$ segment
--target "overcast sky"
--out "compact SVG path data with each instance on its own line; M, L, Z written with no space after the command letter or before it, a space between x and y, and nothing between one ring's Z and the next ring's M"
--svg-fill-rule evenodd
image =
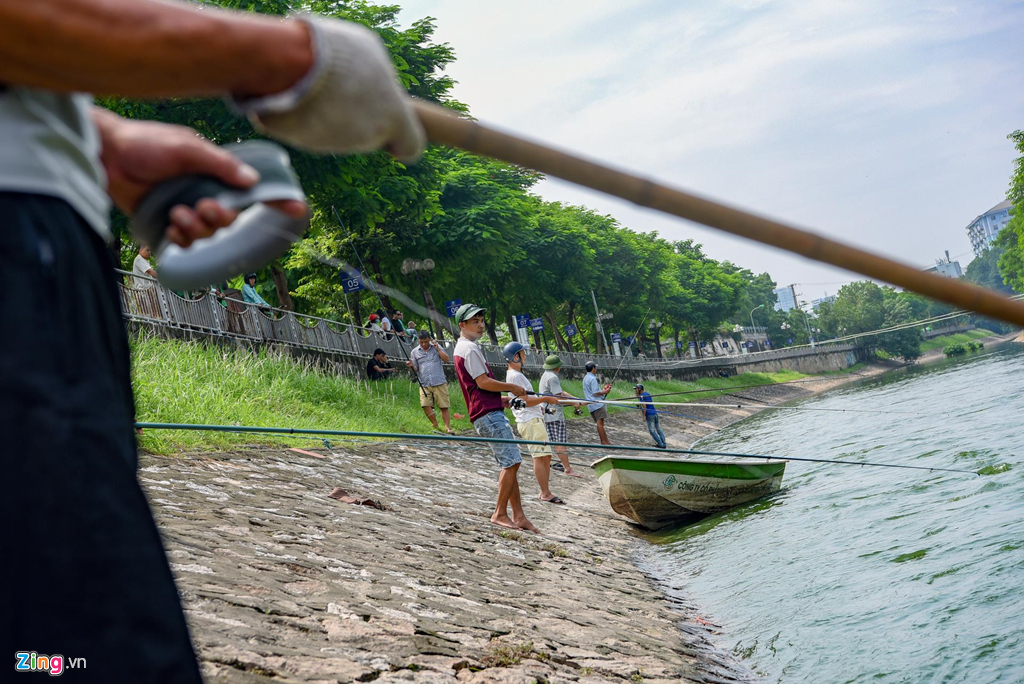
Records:
M972 257L965 227L973 218L1004 199L1015 154L1006 134L1024 127L1024 2L1004 0L938 3L882 0L718 0L706 2L593 0L395 0L403 6L403 24L427 15L437 18L437 40L452 44L458 59L448 72L459 82L454 94L481 120L743 207L793 222L925 268L946 250L965 265ZM695 238L713 258L730 260L757 272L768 271L780 285L795 283L808 298L820 297L856 276L556 181L545 181L536 190L547 199L576 203L612 215L634 231L655 230L668 239Z

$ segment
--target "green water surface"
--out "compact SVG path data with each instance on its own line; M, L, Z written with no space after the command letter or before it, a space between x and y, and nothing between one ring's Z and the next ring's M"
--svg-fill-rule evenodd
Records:
M857 383L799 405L835 408L875 408L922 413L918 415L770 411L737 424L700 443L705 449L984 470L982 476L791 462L780 494L680 529L653 534L641 562L673 592L686 595L723 628L713 639L770 681L843 683L1024 682L1024 345L1010 344L972 356Z

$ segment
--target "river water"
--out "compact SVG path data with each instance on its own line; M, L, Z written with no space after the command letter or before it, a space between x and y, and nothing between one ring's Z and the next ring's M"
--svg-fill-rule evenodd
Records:
M840 683L1024 682L1024 345L1009 344L968 357L863 381L808 400L800 406L910 411L924 415L765 411L700 442L701 449L986 470L984 476L790 462L780 494L683 528L653 533L641 560L646 569L702 608L722 632L712 638L770 681Z

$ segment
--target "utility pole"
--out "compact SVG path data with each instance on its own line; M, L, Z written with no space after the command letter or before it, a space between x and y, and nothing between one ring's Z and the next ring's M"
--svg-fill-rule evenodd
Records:
M602 321L602 315L598 307L595 294L593 289L591 289L592 299L595 310L596 329L597 329L599 342L603 342L606 355L607 354L611 354L611 350L604 332ZM598 353L600 353L600 349L597 349Z

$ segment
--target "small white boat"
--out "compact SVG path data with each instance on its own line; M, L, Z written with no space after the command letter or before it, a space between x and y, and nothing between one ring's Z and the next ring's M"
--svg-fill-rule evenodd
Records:
M719 512L773 493L780 489L786 464L785 460L772 459L763 461L731 460L700 460L610 456L591 464L614 511L653 531L688 517Z

